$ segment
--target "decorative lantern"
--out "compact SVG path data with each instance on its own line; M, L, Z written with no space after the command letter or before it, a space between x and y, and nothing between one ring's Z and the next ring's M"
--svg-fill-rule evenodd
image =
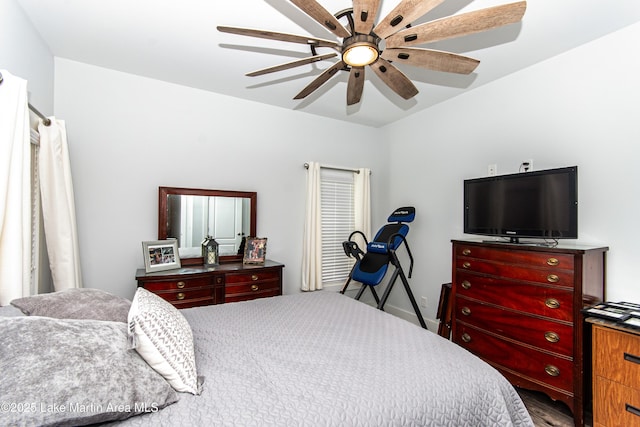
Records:
M202 249L203 263L207 267L215 266L219 264L219 245L212 236L206 236L201 245Z

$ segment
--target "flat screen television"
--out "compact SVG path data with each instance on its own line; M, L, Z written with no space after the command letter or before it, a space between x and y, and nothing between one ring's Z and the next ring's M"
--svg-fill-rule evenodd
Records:
M489 236L509 237L511 242L518 243L520 238L565 239L578 239L578 229L577 166L470 179L464 181L464 233Z

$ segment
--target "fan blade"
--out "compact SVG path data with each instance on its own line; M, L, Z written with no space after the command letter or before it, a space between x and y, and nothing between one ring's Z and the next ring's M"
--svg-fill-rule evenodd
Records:
M322 6L314 0L289 0L308 15L330 31L339 37L344 38L351 36L350 32L340 23L336 17L329 12Z
M340 46L337 42L318 38L295 35L291 34L277 32L273 32L265 30L252 29L235 27L221 26L217 26L218 31L234 34L268 39L296 43L311 45L319 47L331 47L336 48Z
M397 47L421 44L477 33L521 21L526 9L526 1L514 3L493 7L440 19L403 30L387 38L386 47Z
M445 0L402 0L390 13L377 24L373 31L380 38L384 39L422 16L443 2Z
M315 79L292 99L300 99L304 98L320 87L323 84L327 81L341 69L346 65L343 61L339 61L331 67L327 69Z
M382 58L378 58L377 61L370 65L374 71L392 90L405 99L410 99L418 93L418 90L408 77L407 77L399 70L394 66Z
M353 0L353 6L354 28L356 33L369 34L373 27L378 11L380 4L380 0Z
M312 56L289 62L266 68L254 71L246 74L246 76L257 76L284 70L319 61L337 56L337 53L329 53L331 54L318 55Z
M359 103L363 92L365 76L364 67L352 67L350 73L347 89L347 105L351 105Z
M426 68L431 70L456 73L461 74L469 74L474 71L480 62L479 60L448 52L427 49L411 48L391 48L383 51L381 56L386 60Z

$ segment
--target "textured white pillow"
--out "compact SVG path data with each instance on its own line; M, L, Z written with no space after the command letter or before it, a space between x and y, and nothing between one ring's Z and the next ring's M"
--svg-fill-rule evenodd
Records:
M158 296L142 288L138 288L135 295L128 315L129 333L133 346L143 359L155 370L163 376L176 391L200 394L195 361L192 330L186 319L175 307Z

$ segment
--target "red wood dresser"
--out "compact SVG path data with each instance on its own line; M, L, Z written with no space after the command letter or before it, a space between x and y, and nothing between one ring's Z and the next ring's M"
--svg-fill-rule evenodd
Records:
M606 247L566 246L549 247L519 244L453 240L452 290L453 307L452 316L452 340L479 356L499 370L515 386L544 392L553 399L565 402L573 412L576 426L583 426L586 389L591 387L585 381L585 370L590 368L585 350L581 309L585 306L603 300Z
M246 265L241 262L223 263L215 267L193 266L172 270L150 273L146 273L144 269L138 269L136 275L137 285L155 293L171 303L178 308L183 308L248 300L258 298L282 295L282 273L284 265L267 259L264 265Z

